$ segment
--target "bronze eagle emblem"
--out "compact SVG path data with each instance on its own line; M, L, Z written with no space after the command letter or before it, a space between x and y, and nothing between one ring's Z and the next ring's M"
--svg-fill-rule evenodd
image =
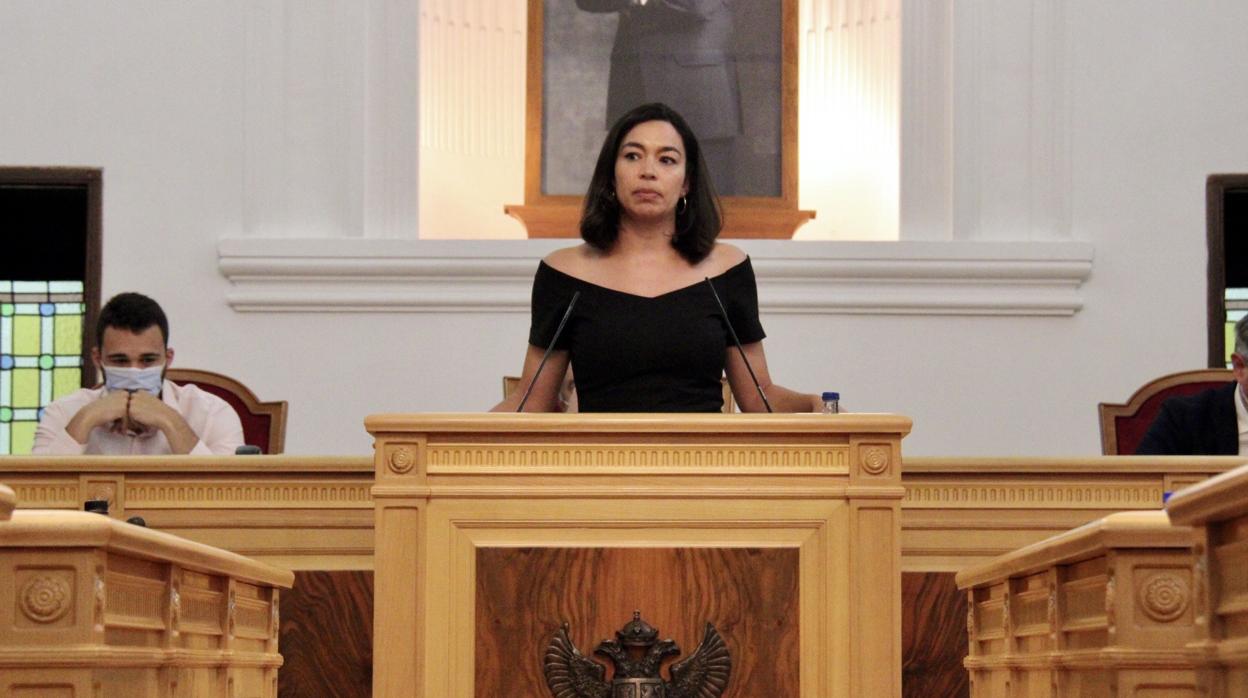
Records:
M593 652L611 660L616 668L612 682L605 681L606 667L582 654L569 637L567 622L555 633L547 647L543 659L543 669L547 684L554 698L719 698L727 686L731 670L731 659L727 645L711 623L706 624L702 640L691 655L670 667L670 682L660 678L660 667L664 659L682 652L671 639L658 640L658 631L643 620L637 610L632 621L616 632L616 639L602 641Z

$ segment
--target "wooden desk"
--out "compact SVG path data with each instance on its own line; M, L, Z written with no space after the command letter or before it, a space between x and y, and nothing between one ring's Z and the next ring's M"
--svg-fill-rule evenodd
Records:
M973 676L972 697L1023 696L1035 698L1090 696L1143 696L1158 695L1196 697L1195 665L1186 650L1194 629L1191 528L1172 525L1162 510L1117 513L957 573L957 585L967 591L971 611L966 619L971 651L964 663Z
M1160 509L1164 492L1174 492L1242 464L1239 457L1177 457L1098 456L1085 458L906 458L903 473L906 495L902 505L903 682L907 696L967 696L970 679L961 664L968 651L966 636L967 605L965 595L957 590L953 572L972 566L1119 511Z
M84 500L103 493L114 498L114 511L143 515L152 527L297 571L296 588L283 596L283 686L307 675L305 685L357 686L355 695L369 696L371 665L373 537L372 457L253 456L216 458L183 457L0 457L0 482L16 485L24 507L79 509ZM906 458L901 480L907 491L901 502L902 629L904 693L915 696L964 696L968 683L961 661L966 654L966 600L954 583L954 572L1118 511L1159 509L1163 494L1242 465L1238 457L1096 457L1080 458ZM307 637L328 635L342 639L335 647L307 646ZM292 683L287 696L300 695ZM300 602L306 593L316 601Z
M0 482L16 489L21 507L79 510L86 499L108 499L113 517L142 516L150 527L297 572L294 590L281 596L281 646L286 662L280 674L279 694L284 698L324 695L367 696L371 690L372 584L373 546L372 459L365 457L248 456L244 457L154 456L108 457L0 457Z
M290 588L293 574L225 551L104 516L75 511L25 510L8 515L12 502L11 490L0 487L0 671L0 697L51 696L70 698L109 696L212 698L223 696L277 696L279 588Z
M1193 526L1193 542L1196 559L1193 571L1198 590L1196 594L1196 634L1189 646L1193 658L1200 666L1201 695L1219 698L1248 695L1248 465L1192 487L1171 499L1167 508L1172 521Z

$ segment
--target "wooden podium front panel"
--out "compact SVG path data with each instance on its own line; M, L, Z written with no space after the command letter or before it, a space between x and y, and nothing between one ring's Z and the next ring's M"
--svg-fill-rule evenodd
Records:
M795 557L796 616L796 694L802 698L897 697L901 696L900 595L900 441L911 425L905 417L884 415L376 415L365 420L376 439L376 602L374 695L432 698L486 695L494 689L477 686L481 649L477 611L498 602L476 597L507 577L492 573L505 549L583 549L631 551L611 565L656 564L673 549L704 549L707 563L732 551L773 550L768 554ZM734 661L747 668L774 659L773 647L754 645L747 636ZM576 642L591 642L619 628L628 618L596 620ZM710 607L725 608L750 585L702 587L728 596ZM675 617L670 628L646 616L666 636L674 636L696 621ZM759 693L732 687L724 698L751 698ZM524 687L523 695L542 696L545 681ZM673 637L688 650L701 639L696 631L692 637ZM548 642L549 626L525 643ZM677 603L655 596L659 613ZM789 670L782 688L794 686ZM736 678L748 683L752 668Z
M727 696L799 697L798 550L791 548L482 548L477 552L476 645L476 697L523 696L530 687L545 685L540 662L549 641L561 624L567 621L571 639L587 657L602 639L612 637L639 609L642 618L660 631L660 637L674 639L683 652L666 665L693 654L702 638L706 622L713 623L732 653L733 666Z

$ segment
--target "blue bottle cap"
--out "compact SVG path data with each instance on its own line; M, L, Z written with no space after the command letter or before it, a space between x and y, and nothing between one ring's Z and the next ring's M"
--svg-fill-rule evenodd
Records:
M822 392L822 401L839 400L839 392Z

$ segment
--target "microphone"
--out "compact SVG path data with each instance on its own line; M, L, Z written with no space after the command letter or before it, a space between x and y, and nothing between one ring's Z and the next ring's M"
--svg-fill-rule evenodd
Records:
M580 295L580 291L575 291L569 304L554 334L550 343L546 349L533 378L528 385L516 411L517 413L522 412L539 377L555 345L565 326Z
M766 408L768 413L773 413L773 409L762 388L744 352L743 348L727 314L726 310L709 277L703 277L709 287L720 310L731 337L743 361L761 399Z
M263 452L260 447L256 445L244 444L237 447L235 451L235 455L259 455Z

